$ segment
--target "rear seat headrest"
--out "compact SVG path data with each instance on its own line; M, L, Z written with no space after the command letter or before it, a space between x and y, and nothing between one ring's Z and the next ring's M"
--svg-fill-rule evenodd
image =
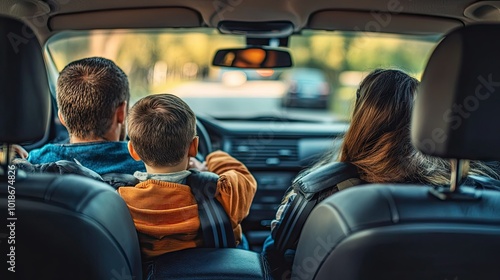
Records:
M418 92L412 118L412 142L421 151L426 154L446 158L485 160L500 160L500 24L483 24L469 26L454 30L443 39L438 45L431 56L425 69Z
M48 125L50 110L50 96L45 66L40 45L31 28L16 19L0 16L0 62L0 143L17 143L40 140L44 137Z

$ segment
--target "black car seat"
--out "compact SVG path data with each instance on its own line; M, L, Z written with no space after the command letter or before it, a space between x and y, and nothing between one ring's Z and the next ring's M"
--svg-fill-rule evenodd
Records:
M142 272L139 245L135 228L126 204L112 187L104 183L77 175L27 174L11 167L6 160L2 160L0 187L0 219L3 223L0 227L0 279L142 279ZM41 47L28 26L17 20L6 17L0 17L0 74L0 142L6 147L10 144L36 141L43 138L48 127L50 112L50 95Z
M497 262L500 257L500 192L486 189L479 190L460 183L462 159L483 160L500 160L500 127L497 121L500 115L500 25L474 25L455 30L446 36L435 49L424 72L413 114L412 127L412 140L415 146L425 154L453 159L457 166L450 175L452 185L440 188L418 185L391 185L383 184L354 187L327 198L314 209L308 219L301 234L291 274L292 279L438 279L442 280L487 279L500 279L500 267Z

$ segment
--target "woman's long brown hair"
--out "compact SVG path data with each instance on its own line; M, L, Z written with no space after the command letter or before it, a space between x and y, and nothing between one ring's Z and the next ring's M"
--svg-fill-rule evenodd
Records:
M418 81L400 70L387 70L377 69L370 73L361 83L357 92L356 101L351 121L351 125L344 137L339 160L343 162L350 162L357 166L362 180L369 182L402 182L413 181L419 165L426 164L421 155L413 150L410 140L410 128L411 114ZM437 171L441 171L439 167Z
M410 133L411 114L418 84L417 80L400 70L388 69L377 69L370 73L361 83L358 90L350 127L344 136L339 155L339 162L349 162L357 166L362 180L371 183L419 183L435 185L448 185L451 172L451 164L449 160L428 156L421 153L411 144ZM469 171L469 166L473 166L472 173L487 174L496 174L489 168L481 163L472 163L466 162L464 166L464 177ZM314 167L333 160L331 155Z

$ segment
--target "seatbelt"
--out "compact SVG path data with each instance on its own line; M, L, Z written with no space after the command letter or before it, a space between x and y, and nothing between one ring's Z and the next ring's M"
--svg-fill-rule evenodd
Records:
M228 215L220 203L215 197L219 177L217 174L209 172L201 172L197 170L191 169L191 174L186 179L186 183L190 188L197 202L202 234L205 247L214 248L234 248L236 245L233 230Z
M343 185L340 189L344 189L353 185L352 183L341 184L349 179L358 178L360 184L364 182L359 179L359 175L356 166L345 162L335 162L321 167L304 176L296 181L291 187L297 194L287 210L285 208L281 222L273 235L276 248L283 256L288 249L295 249L305 222L313 208L327 196L323 195L327 192L334 192L339 191L339 184Z

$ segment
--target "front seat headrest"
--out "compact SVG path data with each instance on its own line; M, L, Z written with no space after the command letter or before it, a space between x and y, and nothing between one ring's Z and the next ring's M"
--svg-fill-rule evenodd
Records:
M20 21L8 17L0 16L0 63L0 111L3 116L0 120L0 143L19 143L43 139L48 126L50 110L50 96L46 70L40 45L30 27Z
M453 31L444 38L435 49L426 66L418 92L412 118L412 142L423 153L444 158L483 160L493 160L500 159L500 125L496 122L500 117L500 24L483 24L467 26Z

